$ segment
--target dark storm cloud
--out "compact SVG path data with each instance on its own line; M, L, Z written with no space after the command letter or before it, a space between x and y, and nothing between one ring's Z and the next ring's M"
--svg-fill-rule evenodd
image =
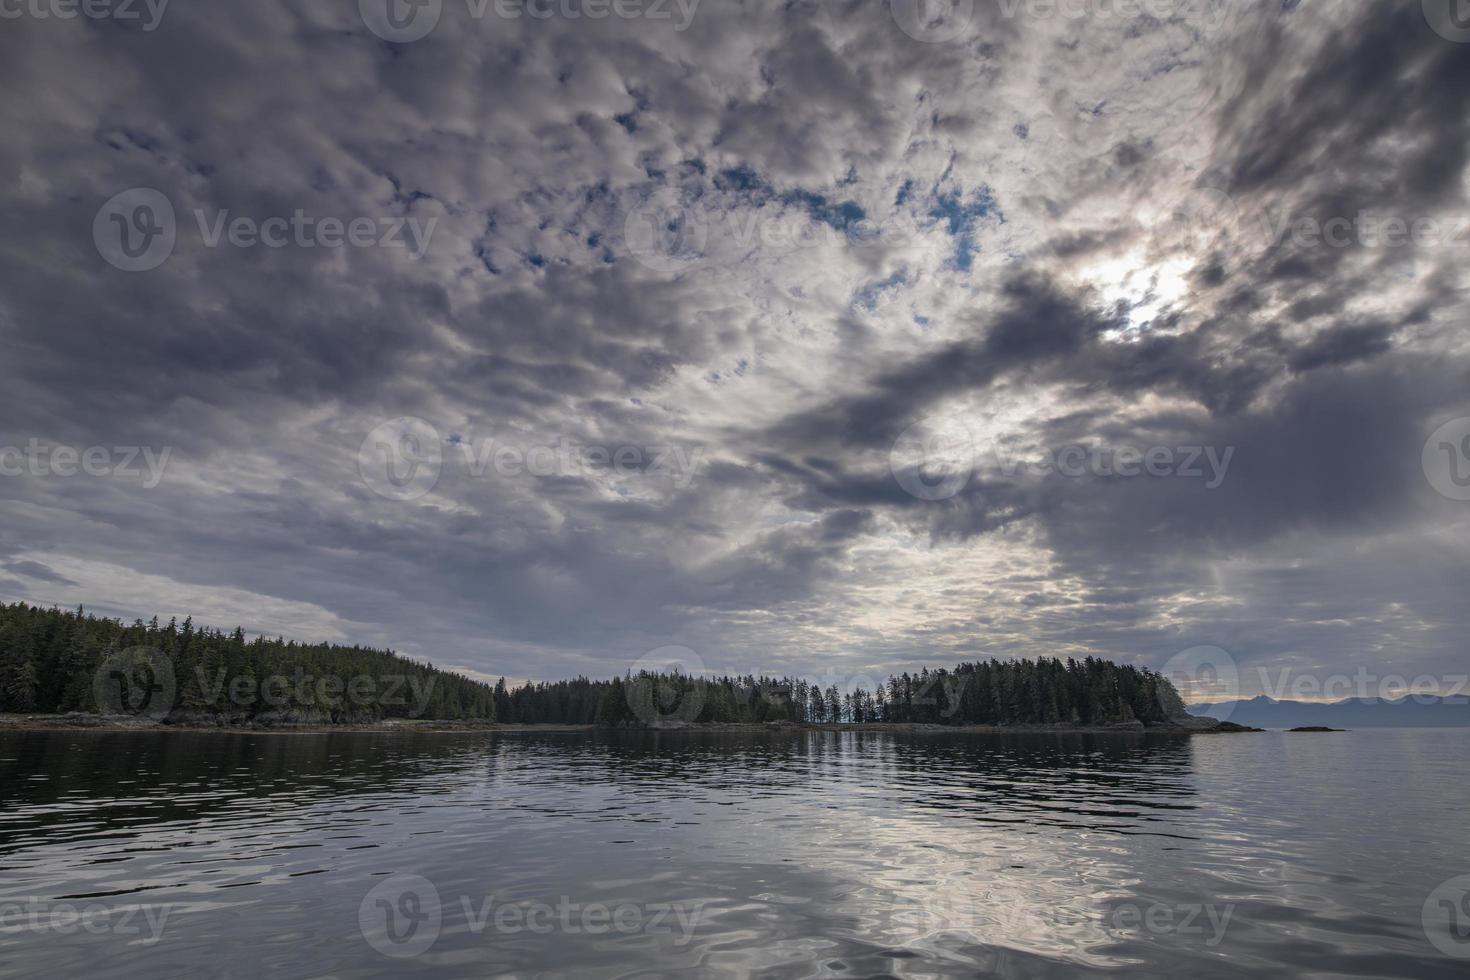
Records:
M1290 22L1279 22L1248 54L1246 67L1259 81L1241 92L1225 112L1235 131L1225 146L1229 189L1237 192L1317 190L1337 179L1360 191L1379 170L1391 179L1379 187L1378 194L1397 202L1459 200L1469 134L1470 67L1463 50L1432 31L1417 5L1375 3L1343 8L1332 19L1337 22L1303 67L1282 56L1292 43ZM1319 166L1324 159L1335 163L1332 173Z
M1467 619L1449 584L1463 576L1463 515L1426 483L1419 453L1434 426L1467 413L1462 251L1444 244L1389 247L1354 232L1340 248L1299 232L1362 213L1451 222L1465 209L1470 48L1439 37L1411 5L1242 4L1217 24L1189 5L1168 19L1040 17L981 2L960 36L931 41L883 4L703 3L688 22L475 19L454 2L421 41L386 43L349 4L175 4L149 33L88 21L6 21L0 69L7 90L0 320L6 400L0 447L170 451L160 479L54 471L0 477L5 596L371 644L513 677L615 672L651 648L678 642L720 668L872 669L977 655L1100 652L1157 664L1188 644L1215 641L1253 665L1317 652L1354 665L1390 647L1428 670L1453 660ZM1234 447L1223 481L1046 473L1009 464L1068 446ZM175 211L177 244L156 270L130 273L104 261L92 234L99 207L127 188L156 188ZM972 474L950 497L919 500L889 449L924 418L961 418L978 433ZM417 223L423 247L231 244L227 222L287 219ZM421 418L438 470L424 494L401 500L366 473L381 424ZM598 463L567 464L588 446L608 452Z
M41 582L62 585L74 585L75 583L44 565L38 562L30 561L12 561L0 563L0 567L18 575Z
M1387 352L1391 347L1392 328L1384 324L1343 325L1319 332L1306 344L1291 354L1288 363L1292 370L1302 372L1322 367L1370 359Z
M782 422L773 435L797 445L824 440L869 446L890 445L903 427L934 403L959 391L983 388L1002 375L1013 378L1074 355L1111 324L1095 313L1080 308L1038 278L1022 276L1005 283L996 299L1007 309L992 323L984 325L982 338L958 341L874 377L866 390Z

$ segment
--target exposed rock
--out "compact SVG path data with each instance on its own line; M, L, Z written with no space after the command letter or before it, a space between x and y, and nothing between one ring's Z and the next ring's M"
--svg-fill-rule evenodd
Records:
M1216 729L1222 724L1218 719L1200 716L1179 715L1170 718L1170 724L1191 731L1206 731Z
M1224 733L1259 732L1263 730L1216 719L1211 717L1182 715L1170 718L1167 726L1157 726L1161 728L1200 734Z

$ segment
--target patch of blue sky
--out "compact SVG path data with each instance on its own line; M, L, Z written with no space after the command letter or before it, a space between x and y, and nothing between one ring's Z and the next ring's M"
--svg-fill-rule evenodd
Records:
M970 271L978 248L975 241L976 229L983 220L993 215L1003 223L1005 219L990 188L983 186L966 196L961 188L947 193L935 192L929 213L930 217L945 224L945 229L954 241L955 250L951 259L953 266L963 271Z
M876 310L879 299L884 292L908 284L907 268L897 271L887 278L866 284L855 295L853 299L853 305L863 308L871 312Z

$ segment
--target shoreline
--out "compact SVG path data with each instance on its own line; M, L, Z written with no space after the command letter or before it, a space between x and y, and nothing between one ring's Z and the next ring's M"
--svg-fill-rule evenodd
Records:
M48 732L65 731L111 733L134 732L163 732L241 734L318 734L351 733L407 734L646 732L678 733L733 732L879 732L917 734L1089 734L1181 736L1265 731L1226 723L1213 726L1124 724L1111 726L1089 726L1054 724L1000 726L870 722L858 723L657 723L645 726L622 727L593 724L505 724L475 721L396 719L373 723L183 724L127 717L29 714L0 714L0 731Z

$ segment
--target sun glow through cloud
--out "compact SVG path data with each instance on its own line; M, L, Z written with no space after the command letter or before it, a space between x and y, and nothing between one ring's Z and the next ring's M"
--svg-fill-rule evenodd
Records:
M1123 308L1131 328L1138 328L1150 322L1166 311L1180 308L1188 297L1188 273L1195 263L1189 258L1172 258L1150 265L1140 249L1122 256L1083 267L1076 272L1077 279L1094 290L1108 308Z

